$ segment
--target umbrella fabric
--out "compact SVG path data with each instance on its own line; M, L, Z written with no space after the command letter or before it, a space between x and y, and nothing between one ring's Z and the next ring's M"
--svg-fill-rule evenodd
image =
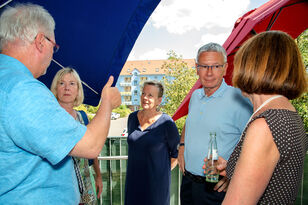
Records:
M240 45L255 34L265 31L272 30L280 30L290 34L293 38L297 38L304 30L308 28L308 1L302 0L271 0L258 8L250 11L245 14L237 20L230 35L223 45L227 53L228 69L225 78L227 84L231 85L233 69L233 59L236 52L239 49ZM188 114L188 107L191 95L194 90L202 87L199 79L192 88L174 114L172 118L176 120Z
M127 1L117 0L93 0L89 1L81 0L29 0L25 1L21 0L14 0L7 5L13 5L19 2L29 2L40 5L49 11L54 18L56 23L56 28L55 33L56 41L60 46L60 50L54 54L54 59L64 66L70 66L77 70L82 80L97 92L97 94L84 86L85 99L84 103L92 105L97 105L100 99L101 90L111 74L115 77L114 85L133 46L147 20L158 4L161 0L131 0ZM39 78L49 88L56 72L61 68L57 64L52 62L48 69L47 74ZM7 1L0 0L0 6Z

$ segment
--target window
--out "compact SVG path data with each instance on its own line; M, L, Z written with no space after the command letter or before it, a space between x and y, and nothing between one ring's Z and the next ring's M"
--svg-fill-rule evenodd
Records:
M124 81L128 83L132 82L131 81L131 78L129 77L125 77L125 80Z
M128 67L127 72L130 72L130 69Z
M141 77L141 81L145 81L149 78L146 77Z
M137 95L138 93L138 91L136 90L134 90L134 95Z
M143 68L143 72L146 72L146 68Z
M137 86L137 80L134 80L134 86Z
M155 71L158 72L159 72L159 68L156 68Z

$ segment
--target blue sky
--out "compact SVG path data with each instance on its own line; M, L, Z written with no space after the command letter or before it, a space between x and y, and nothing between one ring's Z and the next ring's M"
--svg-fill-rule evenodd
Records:
M270 0L161 0L161 2L153 13L140 34L129 56L128 60L145 60L166 59L168 50L173 50L185 59L194 58L199 47L209 42L215 42L223 44L231 32L234 24L237 19L238 18L248 11L258 7L269 1Z

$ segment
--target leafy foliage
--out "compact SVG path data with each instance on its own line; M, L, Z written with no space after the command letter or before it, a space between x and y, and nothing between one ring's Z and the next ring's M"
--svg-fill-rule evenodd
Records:
M308 92L307 92L299 98L295 99L291 101L293 105L294 106L301 117L304 123L306 132L308 132ZM302 55L303 60L306 71L308 68L308 30L307 28L301 35L300 34L296 40L297 44Z
M83 104L80 105L74 108L77 110L81 110L85 111L89 119L90 122L94 117L99 107L100 106L94 106Z
M131 110L125 105L120 105L120 106L112 111L113 112L120 114L121 119L123 117L124 117L128 116L131 112Z
M300 35L298 37L296 40L298 46L302 56L304 64L307 70L308 66L308 29L306 30Z
M298 113L301 117L305 126L305 129L307 133L308 131L308 92L306 92L302 97L295 99L291 101L293 105L296 109Z
M198 78L196 74L196 70L193 68L189 68L186 62L183 61L182 56L179 56L172 50L168 52L169 59L162 65L162 69L164 69L167 77L164 77L163 81L165 88L165 103L163 107L162 106L162 111L165 112L171 116L173 115L194 84ZM182 130L186 119L186 116L176 121L180 134Z
M81 106L75 107L76 110L82 110L86 112L89 119L91 121L95 115L99 107L99 104L98 106L94 106L83 104L79 105ZM131 112L131 110L125 105L120 105L119 107L111 111L120 114L120 118L128 116Z

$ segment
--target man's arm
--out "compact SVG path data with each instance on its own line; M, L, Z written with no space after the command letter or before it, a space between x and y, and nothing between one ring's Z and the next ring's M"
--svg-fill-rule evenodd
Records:
M111 114L112 109L118 107L121 103L121 97L119 92L117 88L111 86L113 82L113 77L111 76L108 81L104 87L102 91L101 98L101 104L95 116L92 120L87 126L87 129L85 134L81 139L70 152L69 155L74 156L86 158L96 158L99 154L106 140L109 131Z
M184 176L185 174L185 168L184 153L184 148L185 144L184 146L179 146L178 155L178 161L179 167L181 171L183 174ZM181 135L180 143L184 143L185 139L185 125L184 125Z

